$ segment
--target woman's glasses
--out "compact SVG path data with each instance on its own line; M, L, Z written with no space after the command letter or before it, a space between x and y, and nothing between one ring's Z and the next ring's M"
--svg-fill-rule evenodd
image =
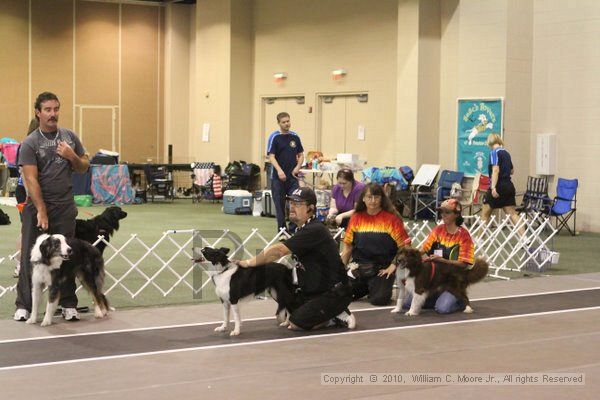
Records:
M369 194L364 196L365 201L372 201L379 200L383 197L380 195L373 195Z

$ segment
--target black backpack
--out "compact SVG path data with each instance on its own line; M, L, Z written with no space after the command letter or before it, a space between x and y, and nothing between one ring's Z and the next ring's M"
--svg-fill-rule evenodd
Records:
M0 209L0 225L7 225L11 224L10 217Z

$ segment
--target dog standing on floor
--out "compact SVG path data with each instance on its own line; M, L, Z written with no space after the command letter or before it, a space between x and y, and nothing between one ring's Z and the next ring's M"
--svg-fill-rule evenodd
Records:
M107 208L99 215L87 220L77 219L76 222L76 230L75 237L93 244L98 240L98 236L100 235L104 236L105 241L109 242L110 238L119 227L119 221L127 217L127 213L117 206L112 206ZM105 242L100 240L96 246L102 255L106 246L107 246ZM20 267L20 261L15 268L13 275L13 277L18 278ZM20 239L17 244L18 248L20 248Z
M468 286L484 279L488 272L489 266L483 259L477 258L471 269L466 269L446 264L440 263L423 262L421 253L418 249L410 248L402 248L398 260L401 269L406 269L407 272L405 290L400 286L396 307L390 311L396 313L401 312L406 290L413 294L410 310L404 313L408 316L418 316L427 298L429 293L447 291L465 304L464 313L473 313L467 293Z
M104 236L104 240L109 243L111 237L119 228L119 221L127 217L127 213L117 206L112 206L107 208L100 214L88 220L77 219L75 237L92 244L98 240L98 236L100 235ZM104 241L100 241L96 246L102 255L106 245Z
M50 326L60 298L60 283L66 279L76 276L93 297L95 305L95 318L104 318L108 313L109 307L108 302L102 291L104 280L104 265L102 257L98 249L86 242L78 239L66 239L64 235L56 234L52 235L44 234L37 238L31 253L32 275L32 312L26 323L35 325L44 286L48 288L48 301L44 318L40 326Z
M234 329L230 332L230 336L236 336L240 334L241 324L241 316L239 308L239 301L245 298L256 296L267 291L278 304L276 314L282 326L286 325L286 321L282 321L284 312L292 310L294 302L294 289L292 271L283 264L271 263L253 268L242 268L231 262L226 255L230 250L225 248L215 249L207 247L200 249L200 257L194 261L199 262L210 261L215 270L209 269L208 273L216 286L215 291L223 305L223 313L224 319L222 325L214 330L221 333L228 328L230 317L230 310L233 310L234 324Z

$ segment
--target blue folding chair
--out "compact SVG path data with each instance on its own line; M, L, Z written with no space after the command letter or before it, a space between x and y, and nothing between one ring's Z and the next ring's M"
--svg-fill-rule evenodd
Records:
M435 204L436 210L444 200L450 197L451 188L454 183L457 183L462 185L462 181L464 177L464 172L452 171L448 170L444 170L441 174L438 183L436 195L436 200Z
M578 179L567 179L559 178L557 184L557 190L550 209L549 216L556 218L556 228L559 233L564 227L569 231L572 236L576 236L576 197L578 185ZM568 223L572 216L573 220L573 227L571 228Z

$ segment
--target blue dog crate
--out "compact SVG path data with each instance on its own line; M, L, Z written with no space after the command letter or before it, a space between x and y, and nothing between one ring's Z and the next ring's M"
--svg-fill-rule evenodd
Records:
M223 195L223 209L224 213L229 214L252 214L253 195L248 191L244 190L226 190Z

